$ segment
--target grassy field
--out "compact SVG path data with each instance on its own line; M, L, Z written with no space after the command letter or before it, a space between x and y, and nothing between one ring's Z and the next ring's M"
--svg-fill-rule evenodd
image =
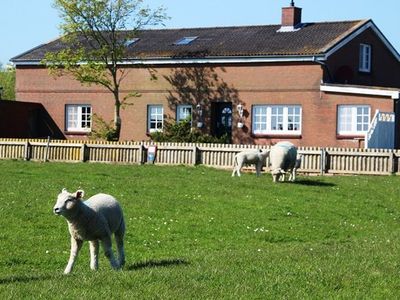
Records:
M253 174L245 174L240 178L232 178L229 171L218 170L201 167L125 166L98 164L73 164L0 161L0 299L119 299L326 299L330 298L351 299L395 299L400 297L400 201L400 177L349 176L345 177L311 177L299 176L298 182L273 184L269 174L258 178ZM72 275L62 275L69 256L69 236L65 220L52 214L52 209L57 195L64 186L71 191L82 188L88 197L101 191L116 196L123 206L127 225L126 245L127 265L123 271L112 271L105 257L101 255L99 272L89 270L89 248L87 242L83 247Z

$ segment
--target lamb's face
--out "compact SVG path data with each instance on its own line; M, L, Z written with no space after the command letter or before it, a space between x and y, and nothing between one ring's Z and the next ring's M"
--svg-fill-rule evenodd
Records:
M53 209L53 212L57 215L61 215L65 216L67 215L69 211L73 210L77 203L81 198L83 194L83 191L78 191L74 194L70 193L65 189L63 189L61 193L58 195L56 203Z

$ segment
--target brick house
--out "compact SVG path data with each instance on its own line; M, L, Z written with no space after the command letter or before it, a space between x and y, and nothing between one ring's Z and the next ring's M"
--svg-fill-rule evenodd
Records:
M127 58L121 63L129 73L122 85L122 97L136 89L141 95L133 104L122 111L122 122L121 140L148 140L150 131L161 130L166 119L180 120L192 115L192 126L212 135L219 136L225 133L231 135L233 143L272 144L280 140L288 140L299 146L318 146L363 147L366 134L376 111L395 113L400 109L398 103L400 88L400 55L371 20L342 21L338 22L302 22L301 9L293 5L282 9L281 25L143 30L139 32L136 38L127 44ZM16 67L16 97L20 100L42 103L67 138L85 138L92 125L90 117L93 112L108 120L113 120L113 102L108 91L98 86L84 87L69 77L54 79L40 63L46 52L63 48L63 42L58 39L28 51L11 59ZM400 147L400 121L396 119L395 142L395 147ZM150 68L156 75L158 80L151 80Z

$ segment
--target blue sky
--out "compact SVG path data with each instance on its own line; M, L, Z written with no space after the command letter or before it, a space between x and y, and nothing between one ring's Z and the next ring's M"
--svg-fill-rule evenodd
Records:
M290 0L250 0L244 1L230 0L144 0L151 7L164 6L170 18L165 24L167 28L228 26L243 25L280 24L281 12L281 7L289 5ZM59 36L58 26L60 22L57 11L52 6L53 0L0 0L0 36L1 40L0 49L0 61L3 65L7 63L9 59L34 47L47 42ZM304 0L296 0L295 5L303 9L302 22L332 21L368 19L373 19L375 23L396 49L400 53L400 0Z

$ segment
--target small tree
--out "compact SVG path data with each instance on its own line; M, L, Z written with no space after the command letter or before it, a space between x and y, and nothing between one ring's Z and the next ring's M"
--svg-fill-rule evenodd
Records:
M0 99L9 100L15 100L15 68L9 65L7 65L4 69L0 63Z
M166 18L165 11L162 7L152 10L143 6L143 0L54 0L54 7L59 11L62 20L61 29L65 46L61 51L47 53L43 62L47 65L51 74L56 76L71 75L82 84L89 85L93 84L103 86L112 93L114 104L114 114L113 127L107 135L108 140L119 140L122 123L120 113L121 108L126 104L129 97L121 99L120 92L120 86L128 71L119 64L125 58L126 44L136 36L138 31L148 25L154 25L161 24ZM136 95L133 91L129 96Z

